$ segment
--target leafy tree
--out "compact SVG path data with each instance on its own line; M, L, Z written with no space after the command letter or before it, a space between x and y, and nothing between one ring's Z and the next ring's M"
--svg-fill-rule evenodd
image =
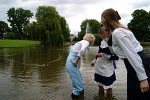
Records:
M148 25L150 25L150 13L149 13L142 9L140 10L139 9L135 10L132 14L132 16L133 18L129 24L128 22L128 27L134 34L136 38L140 41L150 41L150 30L148 29Z
M4 35L4 39L16 39L16 34L12 32L6 32Z
M101 38L99 34L95 34L95 40L94 45L99 45L102 39Z
M61 17L56 10L55 7L51 6L39 6L37 10L36 17L37 22L40 27L40 29L41 31L39 32L42 32L40 37L42 38L40 39L42 44L45 46L55 47L58 46L63 45L64 38L62 32L61 23L60 18L61 20Z
M66 41L70 41L70 32L68 24L67 25L66 21L64 17L61 17L60 22L63 36L65 42Z
M33 22L26 25L25 29L28 37L27 38L27 39L39 41L40 39L40 33L43 33L41 32L40 32L42 28L41 29L39 24L38 26L38 23L34 21Z
M0 21L0 39L2 39L5 32L7 32L9 29L8 24L3 21Z
M74 42L78 41L78 39L76 35L73 39L73 41L76 41Z
M87 19L83 21L80 26L81 27L81 31L78 33L78 39L81 40L83 39L83 37L86 33L87 22L89 24L89 28L91 29L89 30L92 34L94 34L96 38L96 41L99 41L98 35L99 36L99 28L101 27L101 23L98 22L97 20L94 19ZM97 45L98 42L96 42L94 44ZM98 39L98 40L97 40Z
M30 10L25 10L21 8L16 8L18 9L12 8L11 8L7 11L8 21L9 23L10 21L10 26L12 27L12 31L15 32L18 39L25 39L26 35L24 31L26 30L24 30L26 25L28 24L30 19L33 15Z

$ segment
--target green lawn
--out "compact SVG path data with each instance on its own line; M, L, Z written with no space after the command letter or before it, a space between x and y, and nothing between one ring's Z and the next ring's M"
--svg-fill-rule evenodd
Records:
M19 47L32 46L40 44L39 43L39 41L23 40L0 40L0 47Z
M144 46L150 46L150 42L141 42L141 45Z

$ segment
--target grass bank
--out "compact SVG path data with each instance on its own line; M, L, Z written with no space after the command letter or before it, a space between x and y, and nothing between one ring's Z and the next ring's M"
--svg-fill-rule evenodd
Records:
M141 45L144 46L150 46L150 42L141 42Z
M30 46L39 45L39 41L23 40L0 40L0 47L21 47Z

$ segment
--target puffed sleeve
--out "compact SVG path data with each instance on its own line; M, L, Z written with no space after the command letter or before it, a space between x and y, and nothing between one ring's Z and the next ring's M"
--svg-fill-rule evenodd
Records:
M139 81L147 79L147 76L145 71L143 67L142 61L140 57L137 53L134 47L133 46L133 45L130 40L130 38L126 35L125 34L123 35L122 31L118 31L115 33L114 31L113 36L113 37L115 40L116 41L117 41L123 51L127 58L130 63L133 67L136 72L137 76L139 80Z
M81 44L81 48L77 55L77 56L81 57L85 52L89 45L89 42L85 40L86 41L82 41Z

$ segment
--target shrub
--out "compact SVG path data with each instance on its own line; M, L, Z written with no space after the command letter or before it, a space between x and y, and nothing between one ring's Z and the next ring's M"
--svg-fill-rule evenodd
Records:
M16 39L16 34L12 32L8 32L6 33L5 33L3 38L6 39Z

